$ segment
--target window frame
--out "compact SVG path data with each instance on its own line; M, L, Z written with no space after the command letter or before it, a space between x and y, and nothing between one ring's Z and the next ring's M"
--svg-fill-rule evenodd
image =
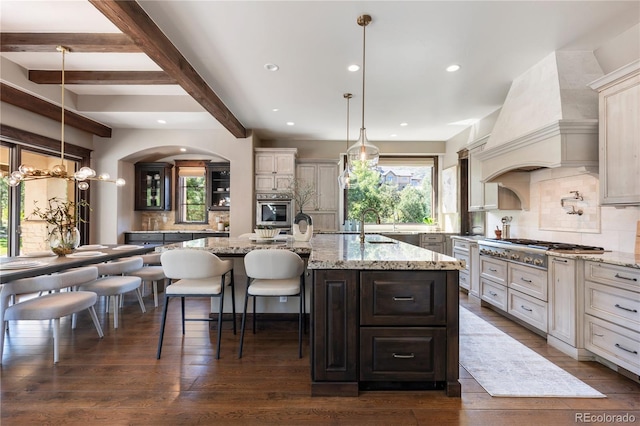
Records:
M175 223L188 225L209 224L209 207L210 203L208 187L209 187L208 183L209 179L207 169L207 165L210 161L200 160L175 160ZM204 168L204 182L203 186L204 196L204 201L203 208L204 212L203 221L187 221L183 215L185 203L183 202L185 197L184 190L184 186L181 182L180 168L193 167Z

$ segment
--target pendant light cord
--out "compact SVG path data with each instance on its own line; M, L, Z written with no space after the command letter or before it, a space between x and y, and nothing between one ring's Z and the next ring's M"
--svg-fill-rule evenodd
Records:
M67 50L64 46L58 46L57 48L62 54L62 60L61 83L61 165L65 164L64 163L64 143L65 121L65 54Z
M365 128L364 124L365 110L365 69L366 65L365 61L366 41L366 26L368 25L368 21L364 20L362 25L363 29L363 50L362 73L362 119L361 128L363 129Z

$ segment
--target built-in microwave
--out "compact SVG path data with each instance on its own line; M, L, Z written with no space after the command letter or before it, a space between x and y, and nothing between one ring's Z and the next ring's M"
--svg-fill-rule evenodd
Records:
M256 195L257 202L256 217L256 225L269 225L281 228L291 228L293 219L292 214L292 200L286 194L272 193L261 193Z

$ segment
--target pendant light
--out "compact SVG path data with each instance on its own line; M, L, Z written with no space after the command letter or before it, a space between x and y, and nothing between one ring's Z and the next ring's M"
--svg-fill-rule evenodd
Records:
M64 164L64 152L65 108L64 104L65 96L65 55L69 50L62 46L57 46L56 50L62 53L61 88L61 138L60 163L50 169L38 169L32 166L24 164L20 165L17 171L15 171L8 175L7 180L8 184L13 187L19 186L22 181L56 178L78 183L78 189L85 190L89 188L88 181L95 180L115 183L118 186L125 186L125 180L120 178L114 180L110 178L109 174L103 173L99 175L90 167L83 167L73 174L68 173Z
M343 172L339 175L338 180L341 189L348 189L350 186L350 178L351 180L348 158L348 156L345 164ZM350 99L354 96L350 93L346 93L342 95L347 101L347 109L346 132L346 145L348 151L349 145L349 107Z
M366 162L368 168L375 168L379 160L379 149L368 141L366 135L366 129L364 124L365 108L365 64L366 42L366 27L372 20L371 15L360 15L357 20L358 25L363 28L363 49L362 72L362 122L360 130L360 135L358 141L349 148L347 152L349 164L349 167L352 171L356 161L362 161Z

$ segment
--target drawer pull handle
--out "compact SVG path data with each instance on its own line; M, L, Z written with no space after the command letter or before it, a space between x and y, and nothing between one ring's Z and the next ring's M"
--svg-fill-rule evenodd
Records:
M635 313L639 312L635 309L632 309L621 306L619 304L615 304L615 307L629 312Z
M637 280L638 282L637 278L634 278L626 277L617 273L615 275L616 278L619 278L636 282Z
M393 297L393 300L396 301L412 301L416 300L413 298L415 297L409 296L405 297Z
M638 354L638 352L634 350L630 350L624 347L617 343L616 342L615 347L616 347L623 350L633 354Z
M521 308L529 312L532 312L532 309L525 306L526 305L521 305Z
M466 278L464 277L459 277L459 280L462 281L466 281Z
M395 358L406 359L410 359L415 358L415 357L414 353L402 354L397 353L393 353L393 357Z
M601 334L593 333L595 336L603 338L601 337L604 337L604 334Z
M489 270L493 272L497 272L497 269L493 268L489 268Z
M554 258L553 261L556 262L568 263L568 261L564 259L562 259Z
M525 282L530 283L533 281L531 280L526 279L523 277L521 277L521 280Z
M489 291L489 293L490 295L495 297L499 295L498 294L492 291Z

